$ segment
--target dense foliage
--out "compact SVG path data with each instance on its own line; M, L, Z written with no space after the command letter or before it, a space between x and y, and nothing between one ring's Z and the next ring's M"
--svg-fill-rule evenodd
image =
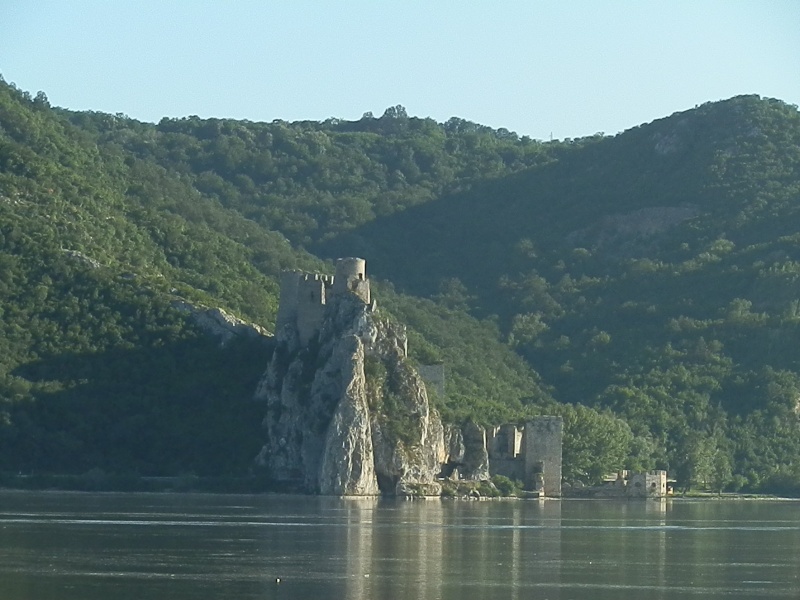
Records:
M448 393L435 401L447 419L495 424L545 412L565 416L567 476L591 481L616 468L668 468L684 487L800 490L800 354L793 343L800 325L800 113L777 100L746 97L705 105L620 134L545 144L455 118L443 123L408 116L400 106L354 121L260 123L191 117L150 124L112 115L51 109L43 93L34 97L0 83L0 468L80 472L91 468L159 474L244 472L260 437L251 388L267 360L268 348L217 347L172 308L174 298L220 307L271 328L277 306L277 276L284 267L330 271L323 259L352 254L367 257L381 307L409 325L410 353L418 363L445 363Z
M224 348L194 327L172 304L179 299L198 305L218 306L272 329L277 307L277 277L283 268L329 271L330 267L290 242L283 233L268 229L224 204L217 195L172 165L163 166L145 151L158 136L155 127L118 116L60 113L50 108L43 93L34 98L3 83L0 91L0 473L90 473L154 475L240 475L247 472L263 441L260 424L264 407L251 401L257 382L269 359L269 346L245 340ZM447 357L455 374L453 395L463 414L475 415L483 402L504 410L506 400L520 408L520 398L532 396L530 369L492 333L479 343L487 327L461 311L446 322L425 319L423 310L417 319L429 340L412 328L413 352L422 358ZM395 293L389 284L379 294L402 317L416 311L417 300ZM508 376L507 382L493 390L483 379L486 373L470 370L483 360ZM113 133L100 140L103 127ZM451 325L463 335L450 335Z
M800 355L794 342L798 333L800 230L800 115L795 107L756 97L739 97L676 115L609 138L593 137L533 168L459 192L368 225L318 246L320 252L338 252L361 245L373 249L373 270L390 273L396 286L495 320L509 343L534 367L557 401L608 409L627 422L635 436L627 451L629 465L666 467L685 485L760 487L778 472L784 481L797 467L799 455ZM413 246L415 260L401 260Z

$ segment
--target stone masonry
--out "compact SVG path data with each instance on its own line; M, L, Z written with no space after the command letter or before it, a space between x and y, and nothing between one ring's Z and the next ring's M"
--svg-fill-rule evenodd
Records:
M366 276L366 262L363 258L340 258L336 264L335 276L307 273L299 271L284 271L281 276L279 308L276 323L276 332L288 325L294 326L298 333L300 344L305 347L319 331L323 320L327 303L332 296L352 293L369 306L371 299L369 282Z
M545 497L561 497L563 419L561 417L549 416L543 416L535 419L526 425L525 436L525 477L523 481L527 485L533 484L533 489L540 489Z
M490 475L502 475L522 482L526 489L538 491L543 497L561 497L563 421L561 417L543 416L532 420L523 427L511 424L500 426L490 431L487 445Z

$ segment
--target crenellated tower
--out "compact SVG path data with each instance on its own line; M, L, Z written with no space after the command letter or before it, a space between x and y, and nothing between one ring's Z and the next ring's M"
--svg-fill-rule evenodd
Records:
M295 326L301 345L305 346L318 334L323 320L326 306L333 297L352 294L366 304L371 301L369 281L366 276L366 260L359 258L352 257L337 259L335 276L307 273L299 271L285 271L281 274L279 307L276 323L276 332L288 325Z

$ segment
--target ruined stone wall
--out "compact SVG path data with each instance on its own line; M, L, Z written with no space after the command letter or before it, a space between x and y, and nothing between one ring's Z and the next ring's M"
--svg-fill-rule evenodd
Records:
M281 329L288 324L296 325L297 315L297 295L298 285L300 280L304 274L299 271L294 270L290 271L282 271L280 279L280 288L279 305L275 329L276 333Z
M648 490L648 496L666 497L667 493L667 470L658 470L656 471L652 471L647 474L646 483Z
M514 424L506 424L492 429L489 436L489 454L490 458L503 459L512 459L518 457L522 451L522 444L524 428L519 427Z
M563 419L561 417L543 416L534 419L526 424L524 435L524 441L525 451L524 455L525 473L524 484L531 489L539 487L537 483L537 474L541 474L542 493L548 497L561 497Z
M311 339L317 335L323 320L327 296L332 284L332 277L318 274L305 274L298 280L296 299L296 324L301 344L306 346Z
M515 481L524 481L525 477L525 464L522 457L512 458L501 458L489 457L489 472L492 477L496 475L503 476Z
M513 480L525 481L525 458L522 445L524 432L524 428L513 424L506 424L501 426L492 428L488 433L488 448L490 472L491 476L500 475Z
M666 496L667 492L667 472L662 470L658 470L642 473L633 473L629 475L625 489L625 494L630 497L652 497L661 498Z

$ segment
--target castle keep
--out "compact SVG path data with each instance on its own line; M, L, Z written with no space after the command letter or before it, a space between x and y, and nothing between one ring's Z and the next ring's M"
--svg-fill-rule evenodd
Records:
M276 332L288 324L295 326L298 333L301 345L307 345L312 338L318 334L324 315L326 305L333 297L352 293L369 306L371 302L369 281L366 276L366 261L361 258L350 257L336 260L335 276L307 273L299 271L286 271L281 274L279 308L276 323Z

